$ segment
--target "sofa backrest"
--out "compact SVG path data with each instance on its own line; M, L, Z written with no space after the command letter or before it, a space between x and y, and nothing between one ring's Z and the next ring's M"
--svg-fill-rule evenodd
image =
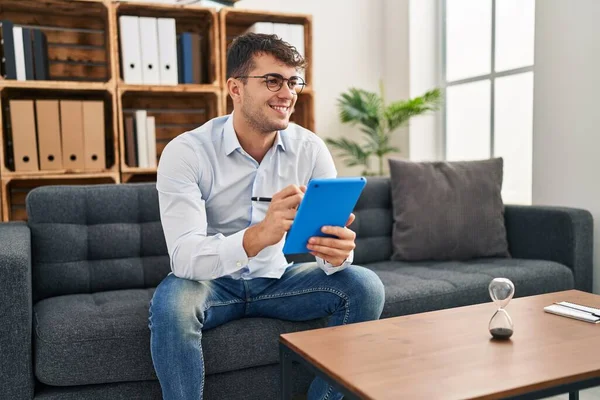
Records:
M349 227L357 234L354 264L361 265L379 261L386 261L390 260L392 253L392 237L393 217L391 201L391 189L389 177L368 177L366 186L355 208L356 221Z
M170 270L168 254L159 217L158 198L154 183L125 184L50 186L36 187L27 195L26 202L28 221L32 237L32 273L34 300L65 294L90 293L109 290L154 287L165 277Z
M153 182L132 184L74 185L44 186L33 189L26 197L28 221L32 236L32 257L34 300L66 294L87 293L110 290L155 287L170 271L168 254L160 220L157 191ZM390 202L390 184L388 178L369 178L355 210L357 218L351 227L357 234L355 263L359 265L377 261L389 260L391 255L392 212ZM304 257L289 257L299 261Z

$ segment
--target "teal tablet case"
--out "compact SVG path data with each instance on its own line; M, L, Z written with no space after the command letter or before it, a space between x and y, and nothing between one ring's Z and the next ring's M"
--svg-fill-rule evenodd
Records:
M287 234L283 250L283 254L291 254L310 253L306 246L310 238L314 236L329 237L320 230L324 226L344 226L355 206L366 183L366 177L344 177L342 178L312 179L308 184L306 192L290 229Z

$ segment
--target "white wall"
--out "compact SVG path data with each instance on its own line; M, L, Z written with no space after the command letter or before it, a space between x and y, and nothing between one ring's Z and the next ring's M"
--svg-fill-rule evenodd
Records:
M600 168L600 113L598 109L598 92L600 88L600 27L597 20L600 15L600 0L542 0L536 6L533 150L533 187L532 198L534 204L561 205L588 209L593 213L595 220L595 264L594 293L600 293L600 182L598 175Z
M321 137L339 137L343 135L355 140L359 140L360 134L358 128L352 128L340 122L336 99L351 86L377 92L379 79L384 76L384 52L383 48L384 28L383 0L304 0L300 1L280 0L242 0L236 3L236 8L257 9L261 10L310 14L313 16L313 81L309 83L315 91L315 131ZM360 173L361 169L345 167L340 161L336 160L339 175L351 175Z
M383 44L383 53L384 71L383 80L385 88L385 100L387 104L395 101L408 99L410 95L410 80L411 66L409 62L409 0L383 0L384 23ZM401 150L396 154L390 154L389 157L409 158L409 127L401 127L394 132L391 144ZM384 160L384 171L389 171L388 162ZM374 161L373 166L377 165Z
M440 59L439 43L438 0L410 0L409 13L409 36L410 90L408 94L410 98L417 97L439 85L440 79ZM441 137L441 112L423 116L415 117L410 120L410 159L416 161L423 161L438 160L444 157Z

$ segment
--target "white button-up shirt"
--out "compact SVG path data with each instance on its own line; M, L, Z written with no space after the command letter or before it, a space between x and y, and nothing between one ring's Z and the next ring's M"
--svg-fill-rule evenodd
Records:
M167 144L161 156L158 169L156 186L159 194L160 214L173 272L176 276L194 280L210 280L225 276L237 279L250 279L260 277L279 278L289 265L282 251L285 239L260 251L255 257L249 258L243 247L243 237L246 229L264 219L269 203L252 201L250 197L270 197L290 184L307 185L310 179L335 177L337 173L331 154L322 139L308 130L291 123L287 129L278 132L274 143L260 164L242 149L233 127L233 114L213 119L195 130L180 135ZM317 257L318 264L328 275L343 269L352 263L353 252L342 266L336 268Z

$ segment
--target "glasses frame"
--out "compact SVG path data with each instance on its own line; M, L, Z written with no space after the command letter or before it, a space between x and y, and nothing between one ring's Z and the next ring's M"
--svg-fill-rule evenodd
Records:
M288 81L287 85L290 90L293 89L289 86L289 82L293 79L301 81L296 84L300 86L300 90L296 92L294 89L294 93L297 95L301 94L307 84L301 76L293 76L289 78L285 78L281 75L276 73L269 73L261 76L252 76L248 75L242 76L236 76L235 79L249 78L253 78L264 79L264 83L268 90L272 92L276 92L280 91L283 86L284 82ZM282 81L276 91L270 88L267 82L268 77L273 77L277 78Z

